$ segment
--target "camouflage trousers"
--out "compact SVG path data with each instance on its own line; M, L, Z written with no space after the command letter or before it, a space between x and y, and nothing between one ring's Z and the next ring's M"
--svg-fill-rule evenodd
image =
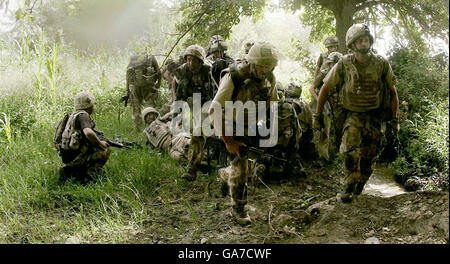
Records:
M111 151L109 147L105 150L99 149L94 149L90 147L86 146L81 146L81 153L77 156L71 162L65 163L66 167L77 168L82 170L88 174L92 176L98 173L106 163L109 158Z
M247 203L247 197L249 181L250 176L254 181L257 177L261 177L265 170L266 169L264 165L258 164L253 160L249 160L246 153L240 148L240 157L235 155L230 156L230 166L224 169L222 169L224 173L219 173L219 181L228 186L228 192L231 198L231 202L234 209L237 210L244 208ZM248 146L255 146L248 137L236 137L233 139L237 141L244 142Z
M129 87L130 92L129 97L132 109L132 117L136 130L139 131L143 122L142 115L141 117L141 112L144 108L149 106L154 107L156 106L156 101L158 97L157 90L150 86L137 86L130 84Z
M344 154L344 165L346 176L346 187L350 193L350 191L360 193L373 171L372 166L375 162L381 146L382 135L381 130L382 120L378 112L374 111L364 112L366 113L349 112L344 124L342 140L340 147L340 152Z
M199 166L203 160L206 154L204 146L206 142L206 138L203 134L201 125L204 120L210 117L205 113L201 113L201 120L197 120L193 118L190 118L191 126L191 138L189 147L188 156L189 166L188 171L197 171ZM201 135L195 135L194 131L199 131Z

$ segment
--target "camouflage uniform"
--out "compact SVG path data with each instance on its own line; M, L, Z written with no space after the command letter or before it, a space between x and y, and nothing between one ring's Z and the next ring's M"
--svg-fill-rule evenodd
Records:
M190 142L191 136L187 133L183 132L178 128L174 128L174 130L171 130L170 123L170 118L171 114L169 113L162 117L157 117L154 121L147 125L150 125L144 130L145 138L146 142L155 148L164 150L174 159L178 161L184 160L188 160L188 153ZM158 116L160 115L153 107L148 107L143 110L142 115L145 120L146 115L150 113L154 113Z
M326 51L328 52L321 53L317 61L314 75L314 79L316 79L319 73L323 63L331 52L330 50ZM336 46L336 49L339 45L339 43L337 37L327 37L324 42L326 48L329 49Z
M254 45L247 56L247 60L238 61L229 68L227 73L222 77L218 91L209 112L216 103L224 109L226 101L240 101L245 104L248 101L254 101L257 107L259 101L265 101L269 107L270 101L278 101L277 90L275 89L276 79L271 71L264 80L254 78L251 67L256 67L255 65L269 66L274 68L277 64L278 60L278 56L272 45L265 43L259 43ZM249 223L250 219L244 208L247 202L247 191L249 172L249 161L245 152L240 150L240 156L232 156L231 169L227 183L228 184L234 211L237 221L241 224ZM248 136L248 128L245 122L245 136L233 136L234 140L242 142L249 146L257 147L258 138ZM228 126L236 121L234 120L224 120L225 126Z
M142 121L141 112L143 107L150 106L156 107L156 103L158 96L158 92L161 82L161 72L154 56L144 55L136 55L131 57L130 62L127 68L127 73L126 77L127 85L127 89L132 108L132 117L136 130L140 132Z
M213 95L212 86L211 67L204 63L205 59L204 49L198 45L191 45L186 49L185 58L187 61L187 56L193 56L201 61L200 68L197 73L191 71L187 63L184 64L177 69L175 73L176 100L180 100L188 102L190 105L190 109L193 109L192 105L193 93L200 93L202 104L212 99ZM192 135L190 145L190 151L192 154L189 158L189 163L188 172L182 175L182 177L188 180L195 180L197 176L197 171L201 162L205 155L204 146L206 138L203 135L197 136ZM196 119L190 118L193 122L193 126L191 126L191 133L201 126L201 120L197 125ZM202 120L208 117L207 114L202 113Z
M222 71L234 62L232 58L226 54L227 48L228 50L228 45L223 39L220 35L214 35L210 40L207 50L207 61L212 65L211 71L215 86L214 95L217 91ZM215 55L217 51L222 52L222 56L219 57Z
M355 52L367 53L369 57L367 65L362 65L357 62L354 54L345 55L332 69L323 82L330 88L342 83L342 98L343 108L347 111L340 150L344 155L344 162L345 172L347 176L345 190L341 200L345 202L351 201L352 194L360 194L373 171L372 166L375 162L380 149L381 137L381 126L386 108L389 108L390 100L399 100L389 96L390 89L395 89L394 84L395 77L388 61L381 56L371 53L370 49ZM361 37L368 35L372 46L373 38L366 25L357 24L348 29L346 40L348 48L355 49L354 42Z
M81 92L76 95L74 101L76 112L70 114L68 118L60 139L62 143L56 147L65 167L60 169L60 177L65 178L75 177L83 181L91 179L98 173L108 160L111 151L109 147L105 148L95 145L88 140L82 130L86 128L95 129L95 122L91 118L89 114L86 110L94 106L95 98L88 92Z
M319 152L321 156L328 160L329 158L329 146L331 138L333 143L334 149L337 149L340 143L342 128L343 130L343 123L345 119L343 110L339 99L340 89L340 85L337 85L330 90L328 98L330 108L325 114L324 112L325 132L315 131L315 140L318 145ZM317 76L314 81L312 87L318 96L325 77L331 69L339 60L342 56L342 54L338 52L331 52L324 61ZM314 97L311 103L311 108L316 108L317 102Z
M301 85L296 82L290 82L287 86L285 93L286 101L291 103L294 114L297 118L298 122L295 123L298 127L298 131L295 136L296 136L296 141L298 145L298 152L302 158L307 159L314 159L317 155L313 141L312 118L312 113L311 109L304 99L301 96L302 89Z

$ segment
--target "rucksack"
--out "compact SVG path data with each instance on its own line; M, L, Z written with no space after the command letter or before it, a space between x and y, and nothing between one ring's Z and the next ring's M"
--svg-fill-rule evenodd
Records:
M54 141L54 146L60 156L61 156L63 151L72 150L78 150L80 146L83 137L81 132L75 130L75 121L79 114L84 113L88 114L85 110L80 110L76 112L71 114L66 114L63 119L60 120L56 128L53 143Z
M53 142L55 148L58 152L58 154L60 154L62 149L62 135L64 131L68 120L70 115L68 112L58 123L58 125L56 126Z

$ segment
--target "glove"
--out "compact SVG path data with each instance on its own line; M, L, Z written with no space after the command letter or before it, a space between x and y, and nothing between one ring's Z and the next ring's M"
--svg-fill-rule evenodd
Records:
M321 130L325 127L324 123L323 116L322 114L313 114L313 123L312 125L314 130Z

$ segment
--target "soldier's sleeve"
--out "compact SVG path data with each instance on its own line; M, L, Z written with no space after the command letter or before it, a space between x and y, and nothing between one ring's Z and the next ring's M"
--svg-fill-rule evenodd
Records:
M383 80L386 85L391 88L392 87L395 85L396 78L390 64L387 60L384 60L384 69Z
M92 128L89 115L85 113L80 113L77 117L75 121L75 127L80 129L82 130L85 128Z
M325 77L323 81L326 86L330 88L333 88L339 85L343 80L343 63L341 59L339 62L335 64Z

